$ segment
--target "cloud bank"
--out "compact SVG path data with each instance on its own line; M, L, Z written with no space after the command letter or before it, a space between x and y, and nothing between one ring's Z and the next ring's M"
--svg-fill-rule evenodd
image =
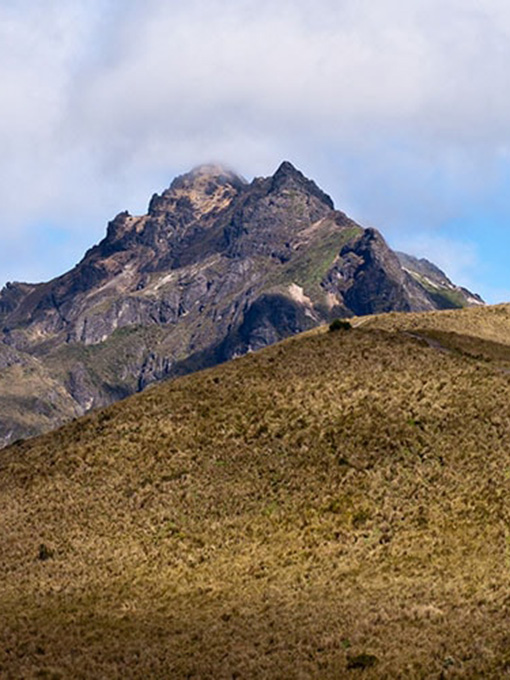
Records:
M363 223L377 225L396 246L442 241L452 260L460 253L457 269L462 283L477 284L477 241L484 234L471 219L468 231L457 227L464 217L496 211L491 222L503 225L510 211L503 189L510 163L510 93L507 70L510 59L510 5L499 0L416 0L403 4L394 0L283 0L277 4L268 0L191 0L185 3L144 0L40 0L10 0L0 6L0 165L0 236L4 245L0 259L0 279L46 277L65 269L104 232L104 221L123 208L142 212L151 193L166 186L173 175L203 161L222 161L248 176L271 173L283 158L289 158L330 192L338 205Z

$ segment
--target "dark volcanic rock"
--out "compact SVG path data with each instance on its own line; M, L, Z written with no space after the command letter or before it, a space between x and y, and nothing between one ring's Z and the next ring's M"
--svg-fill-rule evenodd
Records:
M256 350L274 343L284 338L312 328L317 325L318 319L312 315L308 309L298 302L282 294L273 293L262 295L246 307L242 317L242 321L234 332L230 333L218 354L222 361Z
M215 166L202 166L175 179L167 190L153 196L146 215L134 216L122 211L108 225L104 240L90 249L72 271L44 284L8 284L0 294L1 343L0 362L6 373L16 371L17 389L23 406L0 415L0 443L45 429L65 419L131 394L158 380L210 366L328 321L335 316L351 316L377 312L423 310L478 303L479 298L455 286L431 265L393 253L377 230L364 229L334 208L332 199L286 160L272 177L258 178L249 183L231 171ZM36 374L38 399L29 401Z
M329 280L342 294L345 305L356 315L362 315L394 311L425 311L433 309L434 305L426 293L402 268L396 255L388 247L381 235L374 229L366 229L358 238L343 247L337 262L329 274Z
M271 193L278 193L284 190L294 190L301 191L311 197L315 198L321 203L325 204L330 210L334 210L334 205L332 199L326 194L311 180L307 178L288 161L284 161L277 170L271 181Z

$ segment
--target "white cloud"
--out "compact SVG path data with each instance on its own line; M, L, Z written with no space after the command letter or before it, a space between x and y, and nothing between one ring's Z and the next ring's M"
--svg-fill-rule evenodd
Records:
M67 250L70 259L102 234L104 220L120 209L142 210L150 194L169 181L174 173L206 160L222 160L248 175L270 173L283 157L289 157L324 184L341 205L363 219L396 234L413 222L417 230L438 227L473 200L488 201L497 183L502 162L508 163L510 128L510 92L507 71L510 55L510 5L500 0L415 0L405 3L395 0L258 0L190 0L186 2L146 0L40 0L10 0L0 7L0 147L0 234L5 245L19 243L38 225L52 223L75 234L76 251ZM30 276L31 261L17 271L7 255L0 262L6 276Z
M462 143L507 145L509 96L505 86L510 46L508 36L509 12L503 13L500 3L486 3L483 12L477 2L412 2L404 5L388 0L375 4L366 0L339 3L319 2L244 3L195 0L179 7L174 3L150 3L131 15L116 34L109 64L98 63L96 76L79 89L78 99L83 116L81 123L96 134L109 133L113 151L127 140L141 147L154 136L168 142L200 132L213 146L249 127L272 137L306 132L316 139L348 142L403 131L451 145Z

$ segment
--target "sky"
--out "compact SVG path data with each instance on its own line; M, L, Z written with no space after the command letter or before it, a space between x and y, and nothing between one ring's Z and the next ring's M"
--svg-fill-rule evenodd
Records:
M364 226L378 227L392 247L435 261L456 283L467 286L490 302L510 301L510 190L510 3L504 0L252 0L1 0L0 15L0 286L11 280L44 281L70 269L90 247L104 236L107 222L124 209L143 215L152 194L167 188L173 177L205 162L223 163L248 178L272 174L283 159L289 160L330 194L338 207Z

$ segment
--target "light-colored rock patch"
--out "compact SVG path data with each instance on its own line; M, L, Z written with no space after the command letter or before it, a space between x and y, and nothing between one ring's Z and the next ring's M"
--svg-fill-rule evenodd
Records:
M301 304L308 306L314 306L310 298L304 294L304 291L302 287L294 283L289 285L288 290L293 300Z

